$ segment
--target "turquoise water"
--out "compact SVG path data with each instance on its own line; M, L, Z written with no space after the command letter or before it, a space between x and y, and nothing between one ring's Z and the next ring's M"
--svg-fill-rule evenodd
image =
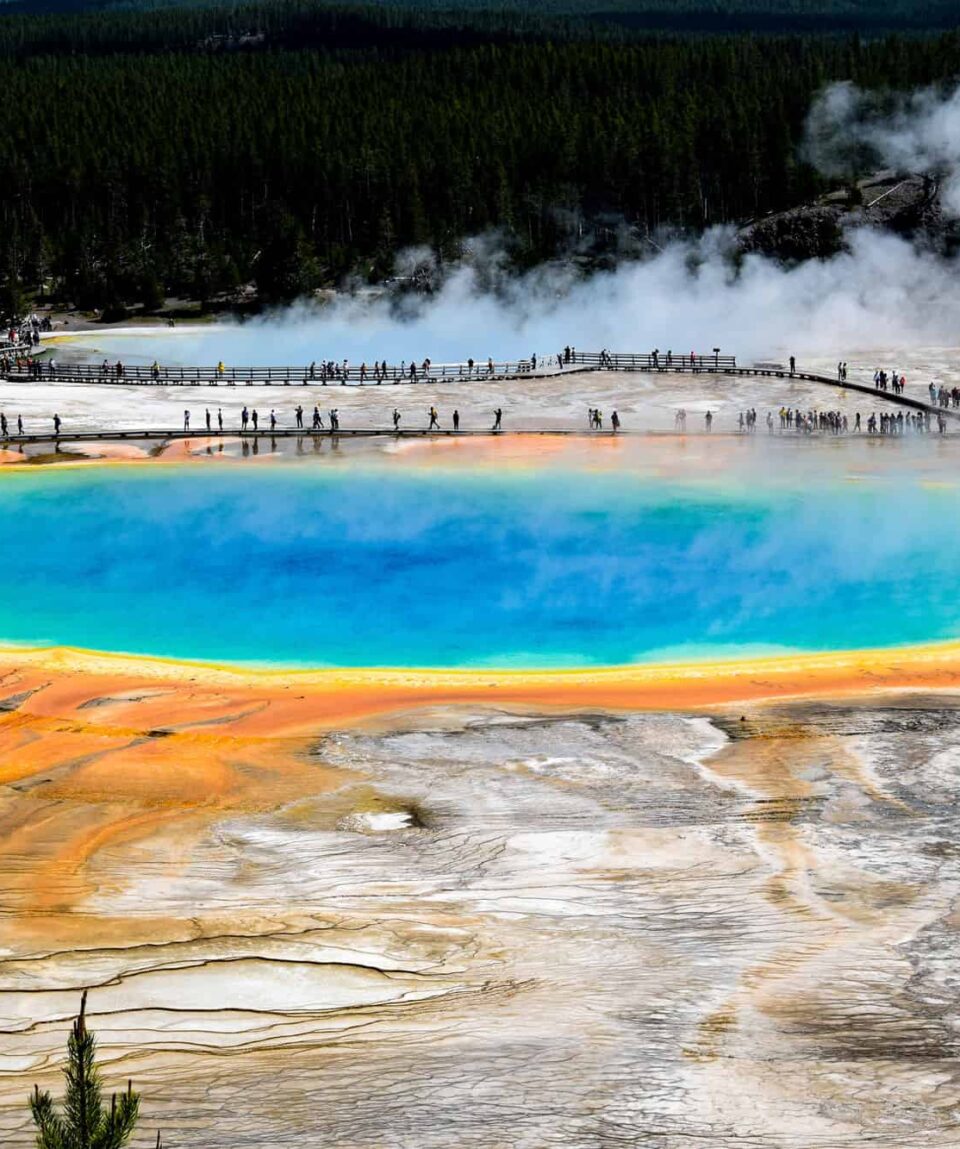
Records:
M780 649L811 650L897 645L960 635L958 492L901 482L862 486L824 482L798 492L642 481L627 472L434 470L365 464L345 466L269 465L49 469L0 475L0 531L6 558L0 577L0 639L207 660L323 666L573 666Z

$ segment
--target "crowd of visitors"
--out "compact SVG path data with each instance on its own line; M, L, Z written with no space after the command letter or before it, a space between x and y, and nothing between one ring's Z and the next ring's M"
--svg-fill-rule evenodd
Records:
M903 395L906 384L906 379L905 375L900 375L895 369L888 375L886 371L878 368L874 374L874 388L880 391L885 391L890 390L896 395Z
M871 413L864 424L860 411L854 413L852 426L848 414L838 410L810 410L806 412L782 406L779 410L779 429L772 412L767 412L765 423L770 434L775 431L808 434L815 433L837 435L849 433L860 433L865 429L867 434L900 435L907 433L930 433L932 428L931 413L923 410ZM741 434L756 431L757 412L753 409L739 413L738 424ZM935 417L936 428L942 435L946 430L946 419L938 412Z
M914 434L947 433L947 419L941 410L905 410L873 412L864 420L859 410L851 416L840 410L807 410L782 406L776 415L769 409L762 418L768 434L779 433L832 435L857 434L892 436ZM261 418L257 408L244 405L239 416L240 436L305 431L305 409L299 403L293 410L291 423L285 425L276 408L271 409L265 426L261 428ZM0 442L23 437L46 438L43 427L26 427L20 413L13 419L0 409ZM461 432L460 409L454 409L445 424L437 407L431 404L421 427L424 432ZM314 405L309 431L335 434L341 430L339 410L333 406L323 415L318 405ZM223 435L225 431L223 408L217 406L215 414L208 406L204 411L203 429L207 434ZM755 407L738 412L736 427L741 434L754 434L760 418ZM604 415L600 409L591 407L588 411L588 425L591 431L604 432ZM674 431L683 434L687 432L687 410L679 407L674 413ZM183 409L182 434L189 435L193 429L190 409ZM618 434L623 424L615 409L609 417L609 431ZM493 413L492 431L501 432L503 411L499 406ZM402 412L394 406L391 423L395 432L401 433ZM713 429L714 413L708 409L704 415L704 431ZM54 437L60 437L62 422L59 413L52 418ZM950 395L942 407L957 406Z

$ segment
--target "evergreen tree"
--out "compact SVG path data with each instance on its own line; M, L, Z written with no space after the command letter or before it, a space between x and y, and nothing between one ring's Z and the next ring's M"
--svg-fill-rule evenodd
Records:
M21 318L26 310L26 298L20 281L15 272L11 271L0 284L0 320L12 322Z
M95 1061L96 1038L86 1027L85 1012L87 994L83 991L79 1016L75 1019L68 1042L68 1062L64 1071L66 1086L62 1111L58 1113L50 1094L36 1086L29 1102L33 1119L37 1129L36 1143L39 1149L121 1149L133 1132L139 1116L140 1096L133 1091L130 1081L125 1093L112 1095L109 1110L105 1109L102 1099L100 1074ZM156 1149L161 1149L159 1133Z

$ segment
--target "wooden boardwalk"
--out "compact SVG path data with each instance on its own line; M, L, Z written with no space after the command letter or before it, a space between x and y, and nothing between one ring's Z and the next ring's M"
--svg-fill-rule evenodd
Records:
M143 367L124 368L124 374L106 373L95 364L57 364L51 372L41 360L41 371L24 368L8 370L7 381L25 385L44 383L138 386L392 386L425 386L446 382L467 386L518 379L541 378L545 383L565 375L589 372L609 372L737 378L767 378L784 382L803 381L840 391L852 391L885 403L951 419L960 419L960 409L947 408L850 380L842 381L822 374L777 368L737 366L735 356L680 356L600 352L575 352L561 369L554 355L552 365L539 360L535 369L530 360L479 366L471 363L431 365L429 373L412 376L388 365L380 383L360 367L349 367L342 378L317 378L308 366L235 369L201 368L162 369ZM62 427L60 434L9 434L2 442L12 444L130 441L167 441L219 436L226 438L366 437L483 436L495 433L490 430L433 430L404 428L398 431L392 427L344 427L337 431L291 428L208 431L203 427L187 431L150 428L111 430L72 430ZM577 435L605 433L586 429L542 428L534 430L504 429L501 434ZM669 432L632 432L621 429L620 434L665 434Z
M417 364L313 364L294 366L230 367L222 366L172 367L122 364L60 363L50 359L6 356L8 365L5 375L10 382L42 381L97 385L192 386L279 386L302 385L337 386L409 386L451 382L474 383L497 382L519 378L546 377L586 370L610 370L693 373L736 369L735 356L663 356L628 353L574 352L561 366L558 355L518 360L435 364L427 359Z

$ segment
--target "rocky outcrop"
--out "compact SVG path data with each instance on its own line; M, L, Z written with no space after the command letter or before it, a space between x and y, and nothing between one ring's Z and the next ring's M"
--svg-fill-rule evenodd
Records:
M960 226L943 212L939 180L933 175L903 175L887 171L874 174L852 188L832 193L815 202L752 221L739 230L738 246L744 253L755 252L789 261L828 257L843 249L847 230L865 226L905 236L935 250L948 251L960 246Z

